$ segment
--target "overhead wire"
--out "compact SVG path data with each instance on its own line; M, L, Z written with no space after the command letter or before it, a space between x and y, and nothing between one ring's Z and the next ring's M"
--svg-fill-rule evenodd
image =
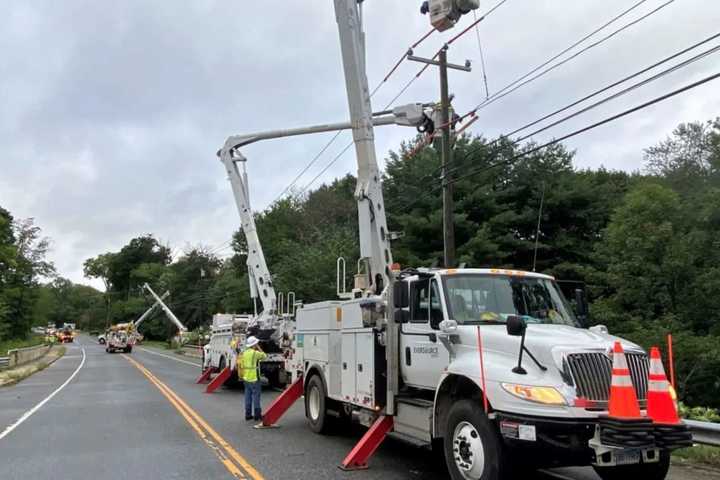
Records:
M720 37L720 31L694 44L668 56L636 72L626 76L556 110L522 126L484 145L484 147L491 146L504 138L508 138L574 107L580 104L644 74L687 53ZM644 85L660 78L672 72L689 65L713 53L717 52L720 46L716 46L669 68L651 77L606 98L569 116L564 117L564 121L577 116ZM558 121L548 126L515 140L517 143L563 122ZM439 166L421 180L429 179L435 176L439 171ZM464 167L459 165L450 169L448 173L452 172Z
M501 0L470 25L447 41L433 56L432 59L436 58L442 49L458 40L484 20L498 8L509 0ZM312 184L316 181L352 147L353 141L337 155L307 184L300 191L297 195L301 195L309 189ZM412 77L388 103L384 109L385 110L391 107L414 83L429 67L428 63L420 69L416 75ZM407 58L407 52L392 70L393 73L402 61ZM422 39L414 44L413 48L417 47L421 41L430 35L426 34ZM431 33L436 30L432 30Z
M271 203L275 203L287 193L297 182L316 162L341 135L342 131L337 131L332 137L311 160L281 192ZM409 51L417 47L434 33L437 29L433 28L413 43L410 47L391 68L381 81L373 90L370 94L370 98L372 98L397 70L400 66L407 58ZM326 165L321 174L325 172L330 167ZM347 147L341 152L344 153L350 147ZM405 89L409 88L409 84ZM302 191L306 190L305 187Z
M487 71L485 61L479 29L479 25L476 24L475 27L476 36L481 64L481 73L484 85L485 90L486 98L489 98L489 91L487 75ZM475 11L472 12L477 23L477 15Z
M641 0L597 29L584 37L579 41L574 43L561 52L534 69L510 83L490 96L490 98L483 101L476 107L476 111L484 108L502 98L516 91L526 85L542 77L548 73L576 58L586 52L604 43L622 32L648 18L676 1L674 0L668 0L656 8L585 47L576 52L570 56L548 67L533 76L529 76L552 62L578 45L616 21L629 13L647 0Z
M453 184L464 179L471 177L500 166L511 164L520 159L568 139L599 127L656 104L717 79L720 78L720 72L718 72L665 94L614 115L603 119L542 144L531 148L502 161L486 166L479 167L471 170L463 175L449 179L446 183ZM428 190L423 194L412 202L404 206L401 210L406 211L428 195L436 192L440 187L437 186Z

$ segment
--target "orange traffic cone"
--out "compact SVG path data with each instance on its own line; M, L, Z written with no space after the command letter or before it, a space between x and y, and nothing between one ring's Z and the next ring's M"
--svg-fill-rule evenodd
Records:
M608 412L610 417L625 419L635 419L642 418L641 415L636 393L632 381L626 358L620 342L615 342L613 353L613 364L611 385Z
M657 347L651 348L648 389L647 396L647 415L656 423L673 425L681 423L676 407L675 403L671 395L669 383L666 376L662 362L660 353Z

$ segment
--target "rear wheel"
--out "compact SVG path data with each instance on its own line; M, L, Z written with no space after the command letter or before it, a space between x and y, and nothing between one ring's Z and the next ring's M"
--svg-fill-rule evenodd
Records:
M125 353L131 353L132 351L132 346L127 346L124 350Z
M501 442L497 432L477 403L469 400L461 400L454 404L449 413L444 444L445 460L452 480L496 480L502 478L504 459L504 454Z
M666 478L670 464L670 454L666 451L660 452L660 458L658 462L610 467L594 467L597 474L604 480L622 480L635 478L645 480L663 480Z
M326 396L326 392L322 381L318 375L313 375L307 382L305 390L305 412L310 424L310 428L316 433L323 434L329 431L329 424L326 407L327 400Z

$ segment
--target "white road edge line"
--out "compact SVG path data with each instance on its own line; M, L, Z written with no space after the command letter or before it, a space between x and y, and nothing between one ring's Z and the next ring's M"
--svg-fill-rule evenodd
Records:
M147 353L164 357L178 362L190 365L194 367L201 367L201 363L195 363L180 359L176 358L172 356L157 352L144 348L140 347L136 347L137 349Z
M85 349L82 347L82 359L79 365L66 381L61 385L47 397L25 413L14 423L6 428L0 435L0 441L8 435L37 411L50 400L65 387L69 384L78 373L84 365L86 358Z

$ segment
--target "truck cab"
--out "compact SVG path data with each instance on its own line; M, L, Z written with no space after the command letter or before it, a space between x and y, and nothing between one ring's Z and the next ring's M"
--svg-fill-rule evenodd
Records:
M598 421L607 414L612 366L612 348L617 340L622 344L641 410L646 406L649 364L647 354L637 345L609 334L604 326L585 328L553 277L538 273L504 269L415 269L402 272L394 283L392 323L387 321L386 300L378 295L304 305L298 310L294 354L287 366L296 379L303 375L306 415L314 432L322 432L339 419L354 419L369 426L387 407L387 398L394 399L393 435L411 442L443 447L452 478L476 479L493 478L514 465L509 459L521 450L525 465L537 467L593 465L603 479L625 478L629 471L642 473L647 479L662 479L668 467L669 452L652 446L641 448L609 448L598 441ZM397 331L397 372L393 373L387 350L390 327ZM387 391L387 378L397 373L398 389L393 398ZM577 297L579 314L584 315L584 299Z

